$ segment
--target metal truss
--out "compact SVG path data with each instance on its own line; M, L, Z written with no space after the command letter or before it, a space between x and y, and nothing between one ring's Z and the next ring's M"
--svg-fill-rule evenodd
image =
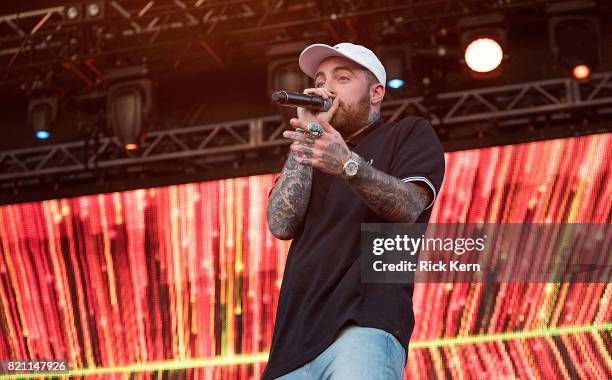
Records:
M285 0L174 0L170 1L105 1L105 20L85 20L71 23L64 19L64 6L0 16L0 84L31 80L43 74L52 66L69 70L89 84L88 76L95 74L97 80L103 79L103 66L107 64L98 60L106 57L131 56L135 60L147 59L154 61L153 52L157 49L167 54L169 50L176 54L179 61L194 50L207 54L210 64L224 66L233 53L263 56L268 47L285 43L306 42L314 39L335 41L344 40L357 40L373 33L377 35L384 33L386 28L411 28L416 36L423 36L442 19L478 12L543 6L539 0L516 0L505 2L486 2L470 0L422 0L409 2L398 0L350 1L313 0L296 3Z
M149 163L159 161L207 156L209 163L226 159L228 153L286 145L286 140L280 137L285 126L277 115L267 117L215 124L152 132L147 135L140 151L136 153L125 152L116 137L106 137L99 140L79 141L40 147L0 152L0 181L35 176Z
M578 82L569 78L547 80L495 87L440 94L429 100L419 97L393 101L385 103L383 109L389 112L394 109L391 115L390 122L404 116L418 114L427 115L432 125L452 125L488 121L498 121L504 123L515 122L522 117L537 114L556 114L558 118L565 111L582 108L608 106L612 103L612 71L595 75L588 82Z
M278 115L244 120L152 132L148 134L139 152L125 153L115 137L102 138L96 141L92 139L32 148L4 151L0 152L0 188L7 189L18 187L22 179L34 184L43 177L80 173L94 173L107 168L136 167L135 172L164 163L195 163L214 166L224 162L232 162L267 151L285 152L288 141L281 136L286 125ZM440 94L429 100L419 97L390 101L383 104L382 114L386 120L394 121L409 115L425 116L435 128L443 144L453 139L453 131L464 129L472 131L463 138L475 140L486 134L508 133L508 126L532 125L543 119L547 122L557 120L563 123L577 113L587 115L594 121L612 114L612 71L595 75L587 82L579 82L566 78Z

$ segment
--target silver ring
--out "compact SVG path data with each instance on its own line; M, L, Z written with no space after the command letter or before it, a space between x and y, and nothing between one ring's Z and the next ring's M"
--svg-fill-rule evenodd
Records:
M323 131L322 127L318 124L314 123L308 123L307 126L308 132L317 137L321 137L323 135Z

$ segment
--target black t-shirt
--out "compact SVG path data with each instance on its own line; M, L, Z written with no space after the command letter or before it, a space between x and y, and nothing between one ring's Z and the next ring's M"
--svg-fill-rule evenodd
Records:
M360 256L361 223L387 223L390 222L374 213L344 179L326 174L315 169L309 204L305 219L295 235L289 250L281 288L269 360L262 379L270 380L283 375L309 362L330 346L340 329L347 323L382 329L394 335L403 347L407 347L414 325L412 302L413 284L361 284ZM431 125L424 118L408 117L398 122L386 124L380 119L346 145L375 168L405 181L421 181L430 187L434 200L441 187L445 169L443 149ZM417 219L416 223L428 223L434 201Z

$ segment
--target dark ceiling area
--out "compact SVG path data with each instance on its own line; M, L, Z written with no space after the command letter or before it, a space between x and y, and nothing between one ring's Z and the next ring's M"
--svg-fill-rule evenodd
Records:
M102 9L98 17L69 19L66 12L71 4L84 7L92 1L66 2L59 1L5 2L0 7L0 118L5 133L0 142L0 189L5 203L141 187L277 171L282 165L286 146L276 141L282 120L268 119L277 113L270 101L270 65L280 60L295 60L307 44L350 42L362 44L378 52L391 47L404 46L411 59L406 66L406 86L396 90L389 88L385 98L388 118L415 113L430 119L447 151L609 131L612 83L605 74L612 71L612 52L604 47L612 45L612 1L519 0L479 1L462 0L364 1L207 0L209 1L98 1ZM144 67L155 88L155 112L148 129L145 154L94 151L114 134L105 124L106 97L116 71L132 67ZM570 3L586 3L580 14L598 19L600 52L591 83L570 84L570 79L551 50L549 21L552 9ZM462 19L501 14L506 37L500 75L480 80L469 74L461 60ZM28 122L28 104L33 98L52 93L60 99L52 138L44 141L36 139ZM474 95L474 108L490 107L473 116L473 109L466 109L462 119L453 118L444 99L453 99L455 93L499 89ZM239 148L203 150L190 156L194 146L205 147L200 140L223 141L222 132L244 143ZM574 99L571 106L559 108L553 106L577 91L590 94L589 102L576 106L582 99ZM214 133L190 136L188 140L178 142L192 127L209 125ZM232 125L214 130L212 125L242 120L248 128L244 135ZM61 169L65 159L90 163L81 168ZM158 149L173 156L153 158L144 156ZM167 136L183 153L179 155L171 143L161 144ZM423 85L425 75L432 76L432 84ZM465 107L465 101L459 100L455 108ZM83 144L71 151L71 143ZM540 98L548 98L548 103L538 103ZM56 158L68 151L67 158ZM435 54L443 49L444 57Z

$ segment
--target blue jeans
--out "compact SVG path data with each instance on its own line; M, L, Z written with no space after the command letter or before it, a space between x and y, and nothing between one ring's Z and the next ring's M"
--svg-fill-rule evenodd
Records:
M391 334L381 329L351 325L343 328L333 343L324 351L311 361L287 374L275 379L278 380L402 380L406 352L398 340Z

